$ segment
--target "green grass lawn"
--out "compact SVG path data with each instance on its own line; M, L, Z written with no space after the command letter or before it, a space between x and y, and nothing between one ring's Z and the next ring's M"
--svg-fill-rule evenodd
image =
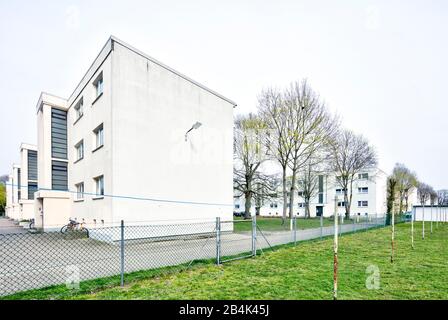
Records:
M232 262L219 266L208 263L196 264L187 269L171 268L171 272L159 273L151 271L136 276L123 287L116 286L103 289L100 280L92 281L86 286L81 285L81 291L69 291L62 286L15 295L8 298L35 298L44 299L53 298L78 299L332 299L333 279L333 268L332 237L321 241L315 240L300 243L296 246L285 246L256 257ZM410 249L410 224L403 224L396 225L396 248L395 263L390 263L390 228L383 228L346 235L340 238L339 251L339 299L448 299L448 223L434 228L434 233L429 235L429 223L427 223L427 236L425 240L421 240L421 223L415 223L415 250ZM380 288L371 290L366 288L366 269L370 266L376 266L380 273Z
M277 217L256 217L257 224L260 229L264 231L273 231L290 230L291 223L291 219L287 219L282 225L282 219ZM297 218L297 228L301 229L320 228L320 218L310 218L306 219L302 218ZM237 232L251 231L251 220L246 220L238 217L234 219L234 231ZM333 224L333 221L326 218L322 220L324 226L328 226Z

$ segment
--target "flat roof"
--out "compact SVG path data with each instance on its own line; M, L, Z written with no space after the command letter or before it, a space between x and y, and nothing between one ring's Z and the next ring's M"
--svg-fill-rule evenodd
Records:
M20 148L20 149L24 149L37 151L37 145L32 144L28 143L21 143Z

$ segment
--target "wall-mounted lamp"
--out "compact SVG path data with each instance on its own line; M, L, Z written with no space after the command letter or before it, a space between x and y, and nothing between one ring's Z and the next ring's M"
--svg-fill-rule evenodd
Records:
M196 122L185 134L185 141L187 141L187 136L189 132L195 129L197 129L203 124L199 122Z

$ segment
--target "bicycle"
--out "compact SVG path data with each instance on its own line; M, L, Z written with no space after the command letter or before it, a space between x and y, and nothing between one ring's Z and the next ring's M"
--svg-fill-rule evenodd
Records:
M60 232L65 235L66 234L74 232L85 232L88 239L89 237L89 231L84 225L84 223L80 223L74 220L70 219L69 218L69 223L61 228Z
M35 232L38 230L35 228L35 219L31 219L29 225L29 231L34 233Z

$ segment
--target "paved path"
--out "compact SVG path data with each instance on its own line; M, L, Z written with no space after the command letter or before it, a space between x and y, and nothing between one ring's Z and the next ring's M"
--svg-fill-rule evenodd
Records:
M120 273L120 243L89 238L69 237L58 232L36 234L26 233L22 228L18 234L0 233L0 296L31 289L44 287L55 284L63 284L79 275L79 280L84 280L116 275ZM125 259L125 273L176 265L200 259L211 259L216 258L216 237L199 237L195 235L169 241L156 241L152 238L134 241L126 241L124 249ZM251 251L252 241L250 232L226 232L221 235L221 257L230 256ZM257 249L264 249L276 245L294 242L294 233L290 231L265 231L257 233ZM296 237L297 241L319 238L321 234L321 228L297 230ZM374 227L374 224L342 225L342 233ZM333 226L322 228L322 236L328 236L333 234ZM18 227L11 226L11 221L1 221L1 225L8 231Z
M23 229L23 228L19 226L14 224L14 222L4 217L0 217L0 234L10 234L23 233L27 233L27 231Z

